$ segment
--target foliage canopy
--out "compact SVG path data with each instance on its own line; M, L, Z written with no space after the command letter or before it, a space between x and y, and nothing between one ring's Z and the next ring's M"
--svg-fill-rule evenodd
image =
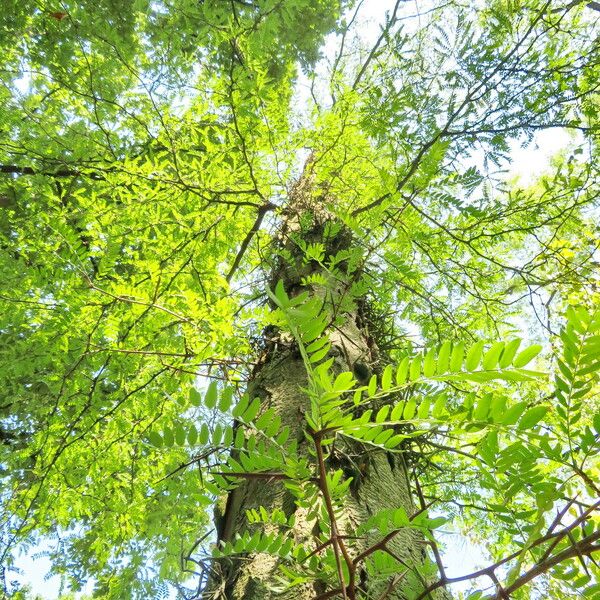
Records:
M354 476L327 463L336 439L406 456L419 510L380 511L358 527L357 535L389 536L406 527L421 531L432 557L418 572L397 561L381 544L361 557L361 567L418 600L451 583L438 559L444 531L457 530L486 545L490 566L471 576L472 598L599 597L599 528L600 351L598 113L600 59L596 3L507 0L429 2L418 12L411 3L392 3L373 41L361 38L363 3L318 0L66 2L43 2L7 2L0 17L0 304L0 552L6 596L21 598L10 578L15 552L49 538L53 568L75 590L92 577L98 598L156 598L175 586L183 597L199 597L214 558L264 552L279 557L281 587L317 580L343 598L352 568L338 564L326 495L339 511ZM300 453L277 416L245 391L261 357L264 330L283 330L302 355L307 375L305 432L314 443L313 453ZM216 499L245 477L284 478L298 506L313 507L322 530L312 546L297 541L288 515L264 511L247 515L254 528L228 543L215 546L210 513ZM323 239L294 238L305 263L320 266L303 283L306 294L290 295L273 275L289 257L278 242L296 184L309 178L311 201L353 237L352 247L334 254ZM329 336L357 300L365 300L381 357L370 373L335 370ZM533 156L539 131L570 132L570 141L540 178L526 185L505 175L515 145L528 143ZM319 296L351 274L348 296L332 311ZM309 231L314 217L306 210L300 228Z

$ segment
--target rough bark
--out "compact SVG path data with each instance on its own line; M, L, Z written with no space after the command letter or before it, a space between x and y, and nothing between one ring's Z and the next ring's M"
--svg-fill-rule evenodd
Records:
M341 443L327 461L328 466L343 469L353 480L338 527L342 535L353 535L358 526L378 511L403 507L409 515L415 512L411 494L408 472L402 454L392 454L359 444ZM272 406L291 431L290 439L296 439L300 448L309 444L303 430L304 414L310 404L306 394L307 376L299 351L287 336L270 331L264 341L266 349L260 366L254 373L250 384L251 394L261 399L265 410ZM289 258L274 266L273 281L282 280L288 295L293 296L306 289L301 284L301 278L321 268L317 265L303 262L296 243L290 238L302 231L306 242L324 242L331 253L351 247L354 242L348 230L342 227L333 239L324 240L325 225L332 218L314 197L310 175L304 175L292 191L279 242ZM268 510L281 509L288 515L295 512L294 536L298 540L310 540L312 547L316 547L315 537L319 524L306 518L307 511L296 507L292 496L280 481L246 480L229 495L217 525L219 538L226 541L245 531L248 525L245 516L247 510L263 506ZM277 570L277 560L265 554L254 554L237 561L222 560L217 566L220 581L214 581L206 597L233 600L268 600L275 597L284 600L305 600L317 598L326 591L317 584L301 586L278 594L270 590ZM365 298L354 298L352 302L344 304L344 312L337 324L328 331L336 367L340 371L354 371L357 381L366 382L373 371L381 368L377 348L364 313ZM407 529L396 536L387 547L400 559L408 564L417 565L427 560L422 537L415 530ZM370 581L364 572L357 572L357 598L404 598L401 581ZM336 312L351 283L343 280L329 285L327 293L318 286L312 286L311 293L321 295L332 314ZM361 540L353 550L353 556L377 542L382 536L374 532ZM299 225L312 219L310 228Z

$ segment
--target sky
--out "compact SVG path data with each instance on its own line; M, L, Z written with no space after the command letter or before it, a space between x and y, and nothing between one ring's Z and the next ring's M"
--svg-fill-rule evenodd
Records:
M549 168L551 159L572 141L572 135L563 130L554 129L538 132L525 148L515 141L511 145L511 161L508 167L507 178L517 178L522 185L526 186L532 183ZM21 574L9 578L30 586L33 592L48 600L56 600L59 596L61 580L57 577L46 578L50 567L50 561L39 554L49 547L49 542L43 542L40 546L29 551L27 555L18 557L16 563L17 568L21 570ZM443 536L441 541L445 546L443 557L448 577L460 576L483 567L487 563L484 549L473 544L460 534L449 532ZM370 44L377 38L385 13L394 3L390 0L366 0L362 3L358 22L362 41ZM327 39L324 49L326 59L332 60L335 56L339 41L339 36L332 35ZM308 80L301 78L299 82L299 98L306 98L308 94ZM418 25L418 18L404 22L409 29ZM467 590L468 584L454 585L454 592ZM91 593L93 585L89 582L83 593ZM480 580L482 585L488 585L489 581ZM422 8L427 3L421 2Z

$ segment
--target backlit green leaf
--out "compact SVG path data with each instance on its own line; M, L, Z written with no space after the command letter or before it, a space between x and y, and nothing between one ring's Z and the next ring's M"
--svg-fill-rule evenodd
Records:
M163 443L163 439L161 435L157 432L151 430L148 434L148 439L152 445L156 446L157 447L161 447Z
M471 347L467 353L466 358L465 367L467 371L474 371L479 365L482 355L483 348L484 344L483 341L478 341Z
M218 389L216 381L212 381L209 385L205 394L204 401L205 406L210 409L215 408L218 396Z
M513 365L517 368L521 368L525 366L536 356L537 356L542 349L542 345L532 345L519 353L513 361Z
M545 415L548 411L548 406L537 406L531 408L524 413L520 420L518 424L518 429L528 429L536 425Z

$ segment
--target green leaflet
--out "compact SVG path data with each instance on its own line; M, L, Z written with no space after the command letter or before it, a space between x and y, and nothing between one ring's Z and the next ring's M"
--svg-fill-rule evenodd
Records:
M453 344L452 353L450 359L450 371L455 372L460 371L463 363L464 355L464 342L460 342L454 345Z
M218 389L216 381L212 381L209 385L205 394L204 399L204 403L207 408L211 409L215 407L217 402L218 396Z
M521 418L518 425L519 429L528 429L534 426L544 417L548 410L548 407L544 406L538 406L530 409L525 412Z
M202 401L202 397L200 393L194 388L191 388L189 392L189 399L190 403L194 406L200 406L200 405Z
M154 431L150 431L148 434L148 439L152 445L158 447L162 446L163 442L163 438L159 433Z
M536 356L537 356L542 349L541 345L533 345L519 353L513 361L513 365L518 368L524 367L526 365Z
M465 367L467 371L474 371L478 366L480 362L482 355L484 345L484 341L478 341L467 351L466 358Z
M501 355L499 365L502 368L506 368L511 365L518 349L521 343L521 339L517 338L506 343Z

